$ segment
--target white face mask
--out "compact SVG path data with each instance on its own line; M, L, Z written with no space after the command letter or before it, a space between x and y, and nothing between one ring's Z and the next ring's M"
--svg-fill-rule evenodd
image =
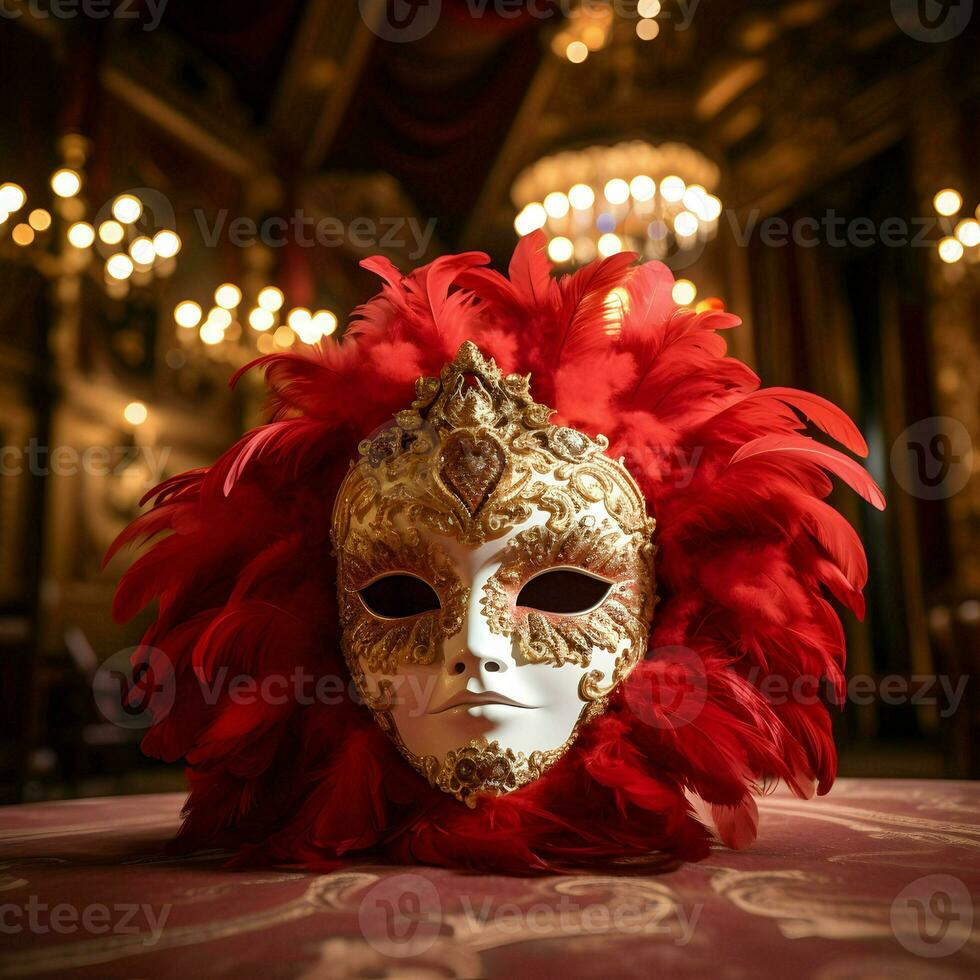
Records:
M643 655L653 609L651 522L646 517L641 494L623 467L601 454L603 443L547 423L550 411L530 401L526 378L505 378L468 343L439 379L422 379L412 411L398 413L397 425L361 447L362 459L352 469L339 494L333 523L344 652L361 694L405 757L433 784L472 805L477 795L506 793L537 778L567 750L584 724L605 708L606 697Z

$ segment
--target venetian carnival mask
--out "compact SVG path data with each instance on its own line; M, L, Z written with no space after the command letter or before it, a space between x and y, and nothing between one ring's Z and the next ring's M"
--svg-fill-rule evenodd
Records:
M642 494L622 464L605 456L606 440L548 423L553 410L532 401L529 377L505 376L468 341L437 378L419 378L413 405L395 416L395 424L364 443L337 497L331 529L336 552L343 652L361 696L404 757L433 785L473 806L478 796L507 793L537 779L566 752L586 723L605 709L608 696L644 655L655 603L652 531Z

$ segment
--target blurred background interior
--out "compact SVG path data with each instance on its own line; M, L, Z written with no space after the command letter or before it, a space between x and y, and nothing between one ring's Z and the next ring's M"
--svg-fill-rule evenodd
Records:
M350 311L378 288L357 261L380 251L406 270L445 252L482 248L504 267L519 234L544 226L552 257L565 269L626 247L669 262L679 279L677 302L732 310L745 320L729 343L770 384L806 387L845 407L868 437L871 469L891 504L881 515L843 491L837 500L867 542L871 568L866 621L845 614L852 676L903 677L920 697L851 704L837 721L843 775L980 776L976 684L953 713L929 677L945 676L953 688L976 672L980 623L980 475L976 472L980 377L980 11L955 29L894 14L902 0L716 0L514 6L446 1L399 8L415 17L366 23L372 0L225 0L116 4L127 16L54 16L54 4L5 0L0 26L0 308L0 797L3 801L178 788L181 771L140 757L139 734L102 719L91 696L97 664L136 642L148 619L119 628L108 614L114 585L131 555L101 568L102 554L156 480L211 461L260 416L261 394L254 378L229 391L229 373L260 353L337 337ZM773 217L804 232L786 241ZM318 221L327 240L311 247Z

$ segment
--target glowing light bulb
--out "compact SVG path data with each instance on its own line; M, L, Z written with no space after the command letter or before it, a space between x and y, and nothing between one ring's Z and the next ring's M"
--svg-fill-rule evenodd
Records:
M74 170L67 168L63 168L54 173L51 179L51 185L52 189L57 196L67 199L76 196L79 192L81 188L81 179L79 174Z
M8 182L0 186L0 208L9 214L18 211L26 202L26 193L23 188L16 184Z
M671 175L664 178L661 182L660 189L661 195L668 203L676 203L682 200L686 187L684 181L679 177L675 175Z
M599 239L597 245L597 250L601 256L606 257L617 254L622 250L622 242L618 235L611 233L605 233Z
M125 236L125 232L121 224L113 220L109 220L101 224L99 230L99 236L102 241L107 244L114 245L120 243Z
M215 302L218 306L228 310L234 309L241 303L242 297L242 290L237 286L230 283L225 283L217 288L214 295Z
M249 315L249 323L252 328L260 333L269 330L273 325L275 318L273 313L269 310L259 307L252 310Z
M937 193L934 198L934 207L938 214L948 217L956 214L962 206L962 197L959 192L953 189L947 188Z
M152 242L155 254L164 259L168 259L175 256L180 252L182 245L181 239L175 232L168 230L162 230L155 235Z
M131 224L137 221L143 213L143 206L139 199L130 194L125 194L118 197L114 202L112 206L112 212L115 218L120 222L125 225Z
M192 301L183 301L176 306L174 313L175 322L181 327L188 329L192 329L200 323L203 313L201 306L197 303Z
M637 13L639 17L650 19L655 18L660 14L662 7L660 0L639 0L637 7Z
M35 236L34 230L27 223L21 223L16 225L11 234L13 241L20 246L25 247L33 243Z
M270 286L261 290L258 296L258 304L261 308L274 313L282 308L284 301L284 295L281 290L274 286Z
M707 193L704 198L703 207L701 215L705 221L710 223L716 221L721 215L723 208L721 200L717 197Z
M274 338L275 344L280 347L290 347L295 343L296 336L288 325L282 325L275 331Z
M299 329L306 326L312 319L311 311L305 308L299 307L294 309L288 314L287 323L292 329L298 333Z
M134 272L134 266L133 262L129 256L123 253L116 253L107 260L106 265L106 272L110 277L119 281L123 281L129 278Z
M134 426L139 426L146 422L148 415L148 410L145 404L139 401L133 401L126 405L123 411L124 419L130 424Z
M545 210L550 217L557 219L564 217L568 213L570 205L568 197L563 193L555 191L548 194L545 198L543 204Z
M542 204L535 202L526 206L517 216L514 223L515 230L522 237L544 226L548 216Z
M135 264L141 266L151 266L156 258L156 253L152 242L147 236L141 236L133 240L129 248L129 252Z
M92 225L86 222L78 222L70 226L67 235L69 243L74 247L78 249L84 249L89 247L95 242L95 231Z
M28 222L33 229L40 232L46 231L51 226L52 220L50 213L44 209L35 209L29 214Z
M224 327L217 321L209 317L200 327L199 334L201 341L208 346L215 346L221 343L224 339Z
M696 299L697 293L697 289L692 281L684 279L680 279L675 282L672 290L672 296L673 300L677 305L684 306L690 305Z
M612 204L617 205L625 203L628 199L630 194L629 184L624 180L620 178L614 178L606 183L604 189L604 194L607 200Z
M208 316L208 321L217 324L223 331L231 325L232 321L232 315L227 309L216 307L210 310Z
M655 39L660 34L660 25L658 21L651 19L640 19L636 25L636 34L642 40L647 41Z
M962 243L954 237L946 237L939 242L938 249L938 253L942 261L949 264L953 264L959 261L964 255L964 249Z
M958 223L955 230L955 235L964 246L969 247L974 247L980 244L980 222L973 219L967 219Z
M691 237L697 234L699 225L697 217L691 211L682 211L674 218L674 228L677 235L684 238Z
M589 48L584 42L576 40L570 43L566 49L565 54L568 61L574 64L579 64L585 61L589 54Z
M548 245L548 255L555 263L564 263L570 260L573 256L574 248L572 241L566 237L560 236L551 239Z
M704 217L706 213L707 193L704 187L696 184L692 184L687 187L682 198L682 201L685 208L699 217Z
M335 314L328 310L320 310L313 316L313 322L322 337L330 336L336 331L338 324L338 319Z
M568 192L568 198L571 205L575 210L585 210L593 206L595 199L595 194L592 188L588 185L580 183L570 188Z
M645 202L650 200L655 196L656 190L656 184L654 180L648 176L644 175L638 175L631 180L629 187L630 193L634 199L641 202Z
M312 317L308 320L302 320L290 326L293 331L304 344L311 345L316 343L321 339L321 335L318 325Z

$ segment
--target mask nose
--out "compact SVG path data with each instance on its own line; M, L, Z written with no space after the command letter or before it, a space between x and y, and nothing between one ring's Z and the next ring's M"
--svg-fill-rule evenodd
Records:
M450 674L459 675L480 676L484 673L492 674L503 672L507 667L500 659L490 656L483 656L473 653L468 645L460 649L451 657L447 658L447 669Z
M507 660L506 653L510 645L509 639L492 633L480 607L478 598L474 595L466 612L460 631L447 641L444 650L445 669L449 675L461 675L486 680L507 670Z

